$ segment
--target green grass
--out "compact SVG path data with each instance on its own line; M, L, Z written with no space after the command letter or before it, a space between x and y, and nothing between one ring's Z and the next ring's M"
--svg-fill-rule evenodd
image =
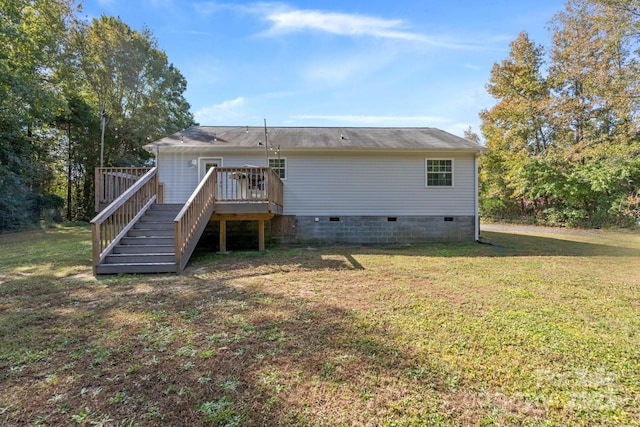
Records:
M640 233L632 232L529 233L482 233L495 246L472 243L379 247L270 248L266 253L209 254L199 250L183 276L157 275L92 278L90 262L90 231L85 226L0 235L0 425L284 425L310 426L358 425L406 426L511 425L546 426L640 425Z

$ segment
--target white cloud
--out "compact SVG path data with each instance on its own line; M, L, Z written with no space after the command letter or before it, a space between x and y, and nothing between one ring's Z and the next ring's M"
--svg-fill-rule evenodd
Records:
M343 36L355 36L412 41L435 46L451 48L461 48L465 45L438 37L433 37L405 30L406 24L402 19L386 19L370 16L311 10L288 10L279 8L267 13L265 17L272 25L266 34L273 35L312 30Z
M200 15L210 15L214 13L224 9L228 8L230 6L221 4L214 2L200 2L202 3L197 3L193 5L196 11Z
M243 115L242 110L245 104L245 97L238 97L234 99L225 101L221 103L201 108L194 113L196 122L205 125L215 123L222 123L230 121L233 119Z
M321 58L310 63L303 67L301 75L307 80L311 82L315 85L331 86L340 85L357 78L361 80L387 65L393 60L393 56L388 53L375 55L370 53L362 53L354 55L346 55L341 57Z
M380 37L398 37L415 38L414 34L397 32L395 29L403 25L402 20L387 20L373 17L307 10L293 10L291 11L277 11L267 15L267 19L272 22L271 32L276 33L292 32L304 30L318 30L339 35L370 35Z
M224 10L233 10L237 12L254 15L268 22L270 26L263 35L272 36L307 31L317 31L341 36L360 37L369 37L414 42L426 45L454 49L478 47L477 43L458 41L450 37L432 36L409 30L409 24L401 19L388 19L374 16L307 9L297 9L285 3L275 2L260 2L245 4L241 4L210 2L202 2L194 5L198 14L209 15Z

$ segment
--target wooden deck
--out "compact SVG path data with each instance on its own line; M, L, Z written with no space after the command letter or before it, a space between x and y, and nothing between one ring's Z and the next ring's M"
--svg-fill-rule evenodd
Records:
M283 210L283 186L282 182L275 172L269 168L259 167L244 167L240 168L226 167L216 168L217 182L216 193L214 197L215 203L215 215L231 215L248 216L264 214L279 215Z
M172 257L175 268L164 267L157 272L174 271L179 273L184 269L208 221L220 221L220 251L226 251L226 222L251 220L259 223L259 250L265 250L264 235L265 221L283 213L283 182L274 171L265 167L221 168L210 169L173 221L174 225L171 236L167 236L163 225L162 239L172 238L174 245L174 251L162 255ZM134 263L124 256L111 256L115 247L119 247L119 241L133 232L139 222L150 222L146 213L154 204L161 204L163 188L156 168L98 168L96 172L96 208L102 210L92 221L94 253L94 273L121 273L152 272L155 262L144 262L145 255L152 259L153 254L136 254ZM151 232L144 238L153 239L158 237ZM121 260L122 264L113 264L112 260Z

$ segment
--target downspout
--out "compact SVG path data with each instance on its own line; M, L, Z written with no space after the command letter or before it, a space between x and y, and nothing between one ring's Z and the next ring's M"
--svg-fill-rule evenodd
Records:
M480 228L479 205L479 199L478 176L478 158L481 153L477 153L474 157L474 204L475 226L475 241L480 241Z

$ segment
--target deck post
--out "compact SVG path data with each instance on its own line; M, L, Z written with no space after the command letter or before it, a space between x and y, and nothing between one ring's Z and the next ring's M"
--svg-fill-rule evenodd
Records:
M265 228L264 230L265 225L265 221L261 219L262 220L259 220L259 247L259 251L265 251Z
M220 220L219 223L219 251L224 254L227 250L226 249L226 221L224 220Z

